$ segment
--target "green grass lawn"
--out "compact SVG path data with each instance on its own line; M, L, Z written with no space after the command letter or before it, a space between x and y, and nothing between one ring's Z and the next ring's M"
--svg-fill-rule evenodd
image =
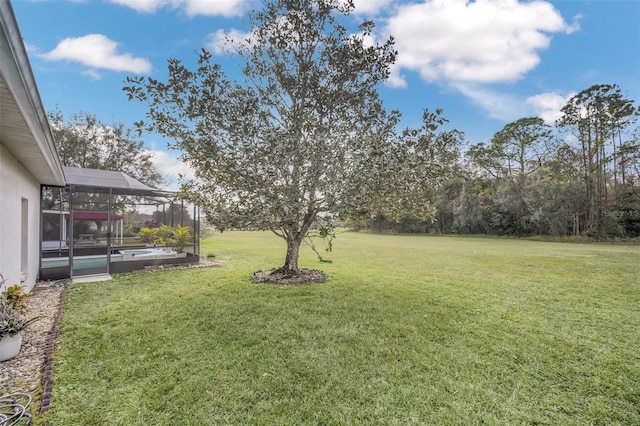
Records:
M303 248L300 266L323 269L328 275L327 283L289 287L251 283L250 272L280 265L284 258L284 243L270 233L228 232L203 241L202 253L212 252L226 265L220 268L122 275L109 282L71 285L57 348L50 424L59 425L351 425L472 424L640 425L640 246L548 243L508 239L378 235L343 233L335 241L331 264L318 263L310 249Z

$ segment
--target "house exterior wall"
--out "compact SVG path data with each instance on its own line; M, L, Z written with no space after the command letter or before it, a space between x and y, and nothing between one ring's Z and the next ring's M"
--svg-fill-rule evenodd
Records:
M40 207L40 183L0 144L0 272L4 277L6 286L21 283L30 291L35 285L39 269Z

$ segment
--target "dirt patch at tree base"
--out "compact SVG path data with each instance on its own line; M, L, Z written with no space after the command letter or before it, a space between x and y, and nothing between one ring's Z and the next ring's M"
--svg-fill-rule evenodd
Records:
M286 286L293 285L300 285L314 283L324 283L326 280L326 275L321 270L300 269L298 274L293 275L289 273L285 273L280 269L271 269L266 271L260 270L252 273L251 277L253 281L260 283L268 283Z

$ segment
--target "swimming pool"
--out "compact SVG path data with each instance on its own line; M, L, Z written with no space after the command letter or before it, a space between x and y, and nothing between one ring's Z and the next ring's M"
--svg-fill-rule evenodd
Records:
M122 250L117 253L111 255L111 262L141 261L142 260L167 259L177 257L177 252L172 250L168 251L158 248ZM73 259L73 268L78 270L80 269L99 268L107 266L107 256L106 255L75 256ZM68 267L70 260L66 257L61 257L57 258L42 258L42 268Z
M159 248L147 248L145 249L119 250L123 257L123 261L137 260L154 259L160 259L176 257L177 253L171 249L167 250Z

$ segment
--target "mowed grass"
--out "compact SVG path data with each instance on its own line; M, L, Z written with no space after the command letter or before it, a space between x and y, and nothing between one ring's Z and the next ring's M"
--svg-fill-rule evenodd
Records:
M281 265L284 254L284 242L267 232L228 232L203 241L202 253L212 252L226 265L222 268L146 273L115 277L114 281L70 286L62 323L62 333L57 345L52 408L48 418L53 425L407 425L540 424L559 425L640 425L640 246L628 246L549 243L505 239L374 235L343 232L336 241L331 264L317 262L311 250L303 247L300 266L323 269L329 276L327 283L290 287L251 283L250 272Z

